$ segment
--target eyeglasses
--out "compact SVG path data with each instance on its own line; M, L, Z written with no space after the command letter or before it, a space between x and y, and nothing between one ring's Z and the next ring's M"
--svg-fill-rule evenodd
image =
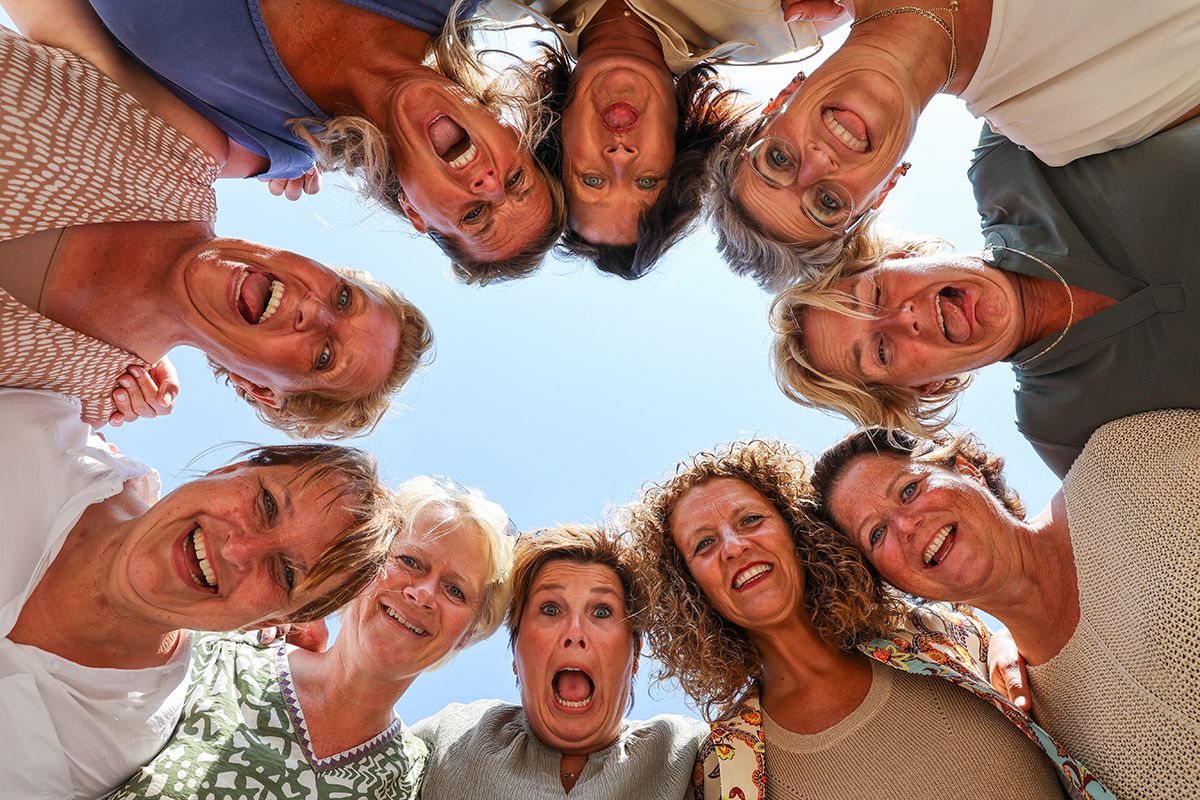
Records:
M453 497L458 498L470 496L473 490L453 479L442 475L430 475L429 477L435 485L444 490ZM507 519L505 534L511 537L517 537L520 533L518 528L509 516ZM477 494L479 490L474 490Z
M743 153L756 175L769 186L780 189L793 185L798 179L802 161L800 153L793 143L780 137L757 135L767 129L774 120L786 110L806 79L801 72L789 85L791 93L768 105ZM806 188L801 196L800 203L801 209L810 220L819 227L837 236L842 236L852 232L867 218L869 209L857 210L852 195L842 184L831 180L822 180Z

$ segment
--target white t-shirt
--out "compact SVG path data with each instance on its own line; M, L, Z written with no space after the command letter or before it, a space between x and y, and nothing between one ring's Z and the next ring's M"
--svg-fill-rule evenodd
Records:
M0 798L97 798L117 787L162 748L177 723L185 691L191 637L185 637L166 666L132 670L87 668L37 648L0 638ZM0 535L0 634L7 636L26 601L86 508L120 492L126 480L144 478L155 497L160 489L156 472L132 459L111 452L80 418L80 403L56 393L0 388L0 441L5 447L0 463Z
M1049 166L1062 166L1078 158L1136 144L1200 104L1200 3L1195 0L1052 0L994 0L988 41L975 75L960 96L974 116L986 118L993 129L1030 150Z

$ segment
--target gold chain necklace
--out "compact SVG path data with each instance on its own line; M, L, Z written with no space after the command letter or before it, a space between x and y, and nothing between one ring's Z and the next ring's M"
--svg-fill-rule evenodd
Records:
M850 30L872 20L908 13L916 14L935 23L943 30L950 40L952 50L949 70L947 78L938 91L939 93L947 89L956 74L958 63L955 22L955 13L959 8L959 0L951 0L946 7L928 10L912 6L899 7L878 12L856 20L850 25ZM933 11L948 11L950 16L950 23L948 24Z
M1052 273L1062 284L1067 294L1069 305L1069 314L1067 324L1051 344L1033 356L1020 362L1014 364L1015 367L1022 368L1051 351L1056 345L1060 343L1072 326L1074 319L1075 307L1073 295L1069 285L1063 276L1052 266L1040 258L1020 250L1002 245L990 245L991 249L1001 249L1016 253L1039 263Z

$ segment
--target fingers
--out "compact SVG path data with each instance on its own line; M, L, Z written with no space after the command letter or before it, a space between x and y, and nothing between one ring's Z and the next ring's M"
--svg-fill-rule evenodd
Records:
M285 623L280 625L270 626L258 630L258 640L261 645L266 646L286 637L291 626Z
M149 368L149 377L157 386L157 391L154 395L154 403L160 414L169 414L172 409L180 388L177 370L169 359L165 357Z
M321 187L321 173L319 167L314 167L305 174L303 186L305 194L313 195L319 192Z
M781 4L786 22L803 21L833 20L843 15L846 10L835 0L786 0L782 0Z
M329 635L327 627L323 619L308 623L293 625L287 637L289 643L301 648L315 652L323 652L327 649Z
M298 178L290 179L266 179L268 190L273 196L284 196L291 201L296 201L304 194L315 194L320 191L321 183L320 171L318 167L313 167Z

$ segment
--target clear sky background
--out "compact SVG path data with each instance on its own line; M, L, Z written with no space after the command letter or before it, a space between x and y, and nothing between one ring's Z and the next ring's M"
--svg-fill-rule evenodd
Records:
M374 453L389 486L418 474L441 474L486 491L522 529L603 519L606 508L632 500L645 480L663 478L684 456L722 443L756 436L782 438L816 454L852 429L849 422L794 405L778 391L769 367L768 297L749 280L736 278L721 263L712 234L704 227L671 251L650 275L633 283L600 273L588 265L551 258L533 278L479 289L455 284L437 247L385 212L366 209L338 176L327 176L321 194L293 203L271 196L257 180L219 181L217 233L287 248L329 264L365 269L401 291L428 314L436 337L436 359L408 383L391 413L371 436L352 442ZM126 453L160 469L167 490L232 456L238 447L223 448L193 463L199 453L226 442L282 443L287 437L261 424L230 388L217 384L198 350L173 351L183 384L176 411L169 417L105 431ZM906 158L915 166L888 198L885 220L891 227L944 237L962 251L978 253L983 241L966 172L981 125L957 99L938 97L929 106ZM957 419L1008 459L1008 476L1034 513L1042 508L1059 486L1014 427L1011 370L1000 364L984 370L966 394ZM519 703L504 630L439 671L420 677L397 708L410 723L450 703L497 697ZM642 659L633 718L668 712L695 714L675 685L652 686L653 661ZM728 68L725 73L752 98L767 100L791 79L798 65ZM840 44L845 32L828 37L825 54ZM820 56L801 65L811 73Z

